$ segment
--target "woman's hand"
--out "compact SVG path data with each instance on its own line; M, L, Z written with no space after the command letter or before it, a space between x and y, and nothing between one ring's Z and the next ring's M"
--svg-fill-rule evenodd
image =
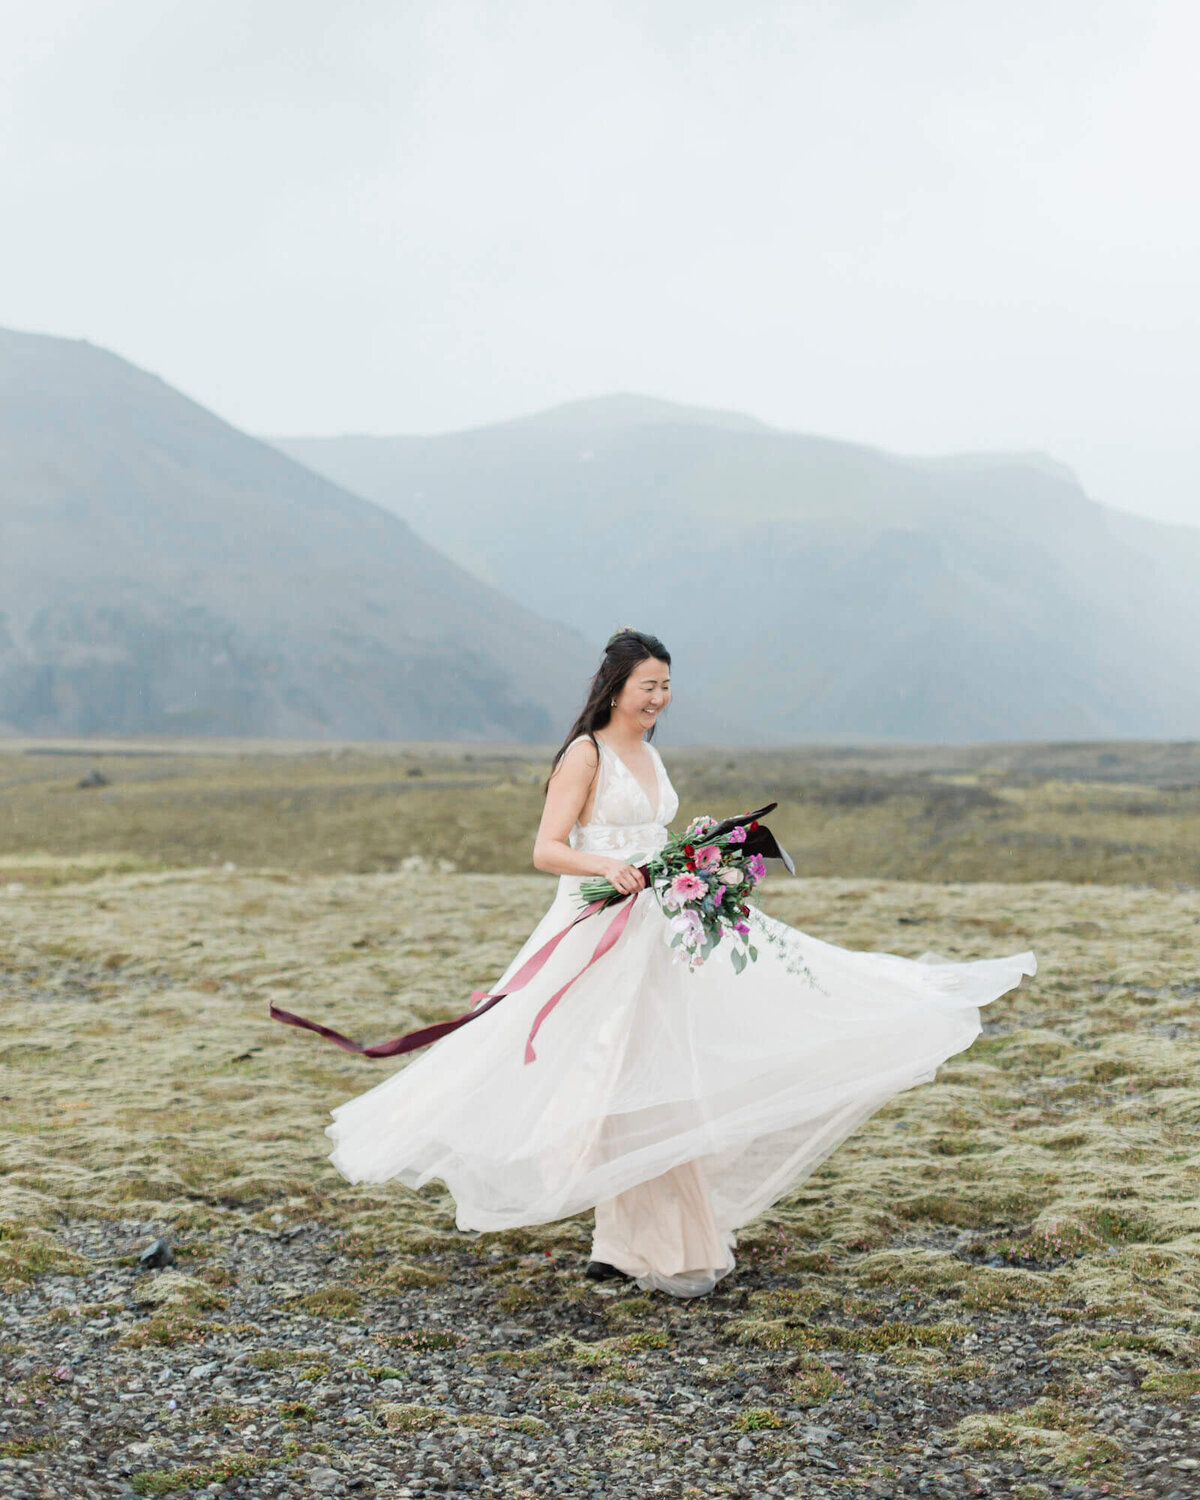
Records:
M597 867L594 873L606 879L623 895L633 894L646 886L646 880L640 868L618 860L601 858L597 862Z

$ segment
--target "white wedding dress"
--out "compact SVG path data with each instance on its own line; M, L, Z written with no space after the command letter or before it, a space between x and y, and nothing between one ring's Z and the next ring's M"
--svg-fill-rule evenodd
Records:
M734 1267L735 1231L798 1185L852 1130L894 1095L934 1076L939 1064L970 1046L981 1030L978 1010L1037 970L1032 952L965 963L843 950L752 910L751 923L760 958L735 975L725 943L694 973L677 961L656 896L639 892L627 927L615 946L582 975L545 1020L536 1038L536 1060L525 1063L526 1042L534 1017L549 997L589 961L610 914L603 911L574 927L533 981L430 1047L376 1087L333 1110L331 1162L351 1182L397 1181L414 1188L440 1178L456 1199L459 1229L489 1231L556 1221L595 1207L592 1257L630 1273L639 1287L686 1297L706 1293ZM662 847L679 801L652 745L658 785L657 807L616 752L602 746L592 819L569 835L574 848L638 862ZM491 991L500 992L530 956L580 912L579 877L561 876L554 903Z

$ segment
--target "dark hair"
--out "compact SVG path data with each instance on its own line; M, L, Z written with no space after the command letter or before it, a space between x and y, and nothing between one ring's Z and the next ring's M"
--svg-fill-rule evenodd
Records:
M671 657L662 642L652 635L629 629L623 629L612 636L607 643L602 661L590 684L584 706L553 760L550 775L554 773L570 745L583 734L596 745L595 731L609 724L612 704L638 665L647 659L658 659L670 665ZM656 725L648 730L646 738L652 739Z

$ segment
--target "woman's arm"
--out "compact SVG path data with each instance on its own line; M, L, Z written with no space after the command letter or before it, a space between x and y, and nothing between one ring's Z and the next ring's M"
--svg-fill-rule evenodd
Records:
M544 809L533 851L533 863L537 869L553 874L594 875L606 878L621 892L627 894L641 889L646 882L637 868L623 861L575 850L568 843L568 835L588 803L598 764L598 751L590 741L582 740L570 747L550 777Z

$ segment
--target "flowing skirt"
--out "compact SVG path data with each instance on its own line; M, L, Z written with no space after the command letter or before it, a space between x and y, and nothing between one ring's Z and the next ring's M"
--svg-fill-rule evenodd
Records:
M840 949L754 911L751 920L759 960L735 975L725 943L694 973L676 959L666 921L652 892L642 891L617 944L575 983L537 1032L535 1061L524 1061L532 1019L552 994L587 964L609 914L604 912L577 925L531 983L434 1045L371 1090L334 1109L332 1164L351 1182L445 1183L455 1200L459 1229L489 1231L551 1222L596 1208L592 1255L632 1275L640 1287L686 1296L705 1293L734 1267L735 1231L801 1183L859 1124L899 1092L933 1078L941 1062L969 1047L980 1031L979 1009L1037 971L1032 952L965 963ZM493 989L500 992L525 961L579 912L579 878L564 876L549 910Z

